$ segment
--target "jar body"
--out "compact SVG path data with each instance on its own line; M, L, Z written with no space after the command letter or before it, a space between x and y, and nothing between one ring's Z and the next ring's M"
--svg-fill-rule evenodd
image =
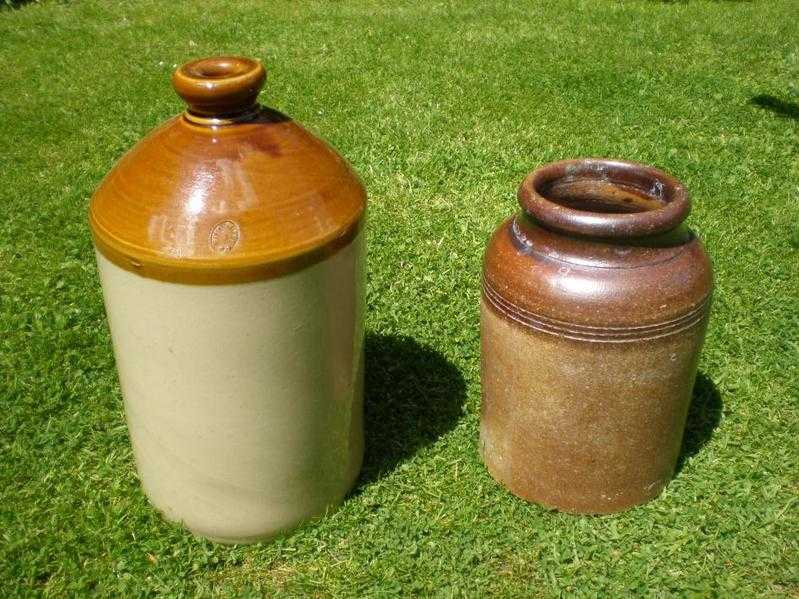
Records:
M712 277L710 263L698 239L682 225L655 235L612 239L573 234L545 226L525 211L505 221L493 235L485 256L481 308L481 377L483 392L480 433L482 457L491 475L518 496L559 510L577 513L608 513L626 509L656 497L672 477L679 454L709 312ZM586 178L569 184L592 201L599 201L594 184L607 186L609 177L575 162L558 171L560 176L575 168L584 169ZM562 218L561 207L552 210L556 218Z
M697 367L697 360L704 336L706 319L680 334L618 343L609 343L562 337L514 323L483 298L481 302L481 336L484 349L481 367L483 398L480 433L482 456L491 474L518 496L551 507L573 513L605 513L623 510L658 496L672 476L679 453Z
M363 454L363 233L359 233L351 242L320 261L282 276L240 283L212 285L183 284L144 277L118 266L98 251L97 258L131 439L141 481L150 500L169 520L181 522L195 533L222 542L249 542L266 539L342 500L358 476Z

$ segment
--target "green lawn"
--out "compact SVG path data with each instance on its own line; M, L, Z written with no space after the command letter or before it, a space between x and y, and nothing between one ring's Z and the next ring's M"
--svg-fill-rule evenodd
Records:
M0 536L0 594L206 594L518 596L661 594L797 596L799 592L799 13L798 2L549 0L540 2L317 2L42 2L0 10ZM273 543L237 547L215 546L162 521L141 493L132 459L86 218L89 195L122 153L158 123L182 109L168 82L173 67L191 57L235 52L262 59L270 74L261 100L316 130L352 162L369 191L367 454L362 481L342 507ZM695 201L690 223L704 240L716 267L715 303L680 470L659 500L617 516L575 518L514 499L488 476L476 452L480 395L478 316L479 277L483 247L499 220L516 210L515 190L526 172L549 160L596 155L629 158L663 167L686 183Z

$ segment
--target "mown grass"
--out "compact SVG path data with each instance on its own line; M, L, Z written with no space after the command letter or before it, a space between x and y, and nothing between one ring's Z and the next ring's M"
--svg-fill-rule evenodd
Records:
M522 3L228 2L166 3L43 2L0 10L0 445L0 594L196 594L517 596L663 594L795 596L799 591L797 484L799 365L799 5L793 0L762 2L559 0ZM233 548L213 545L163 522L147 503L136 481L86 220L87 203L93 189L122 153L159 122L182 109L168 82L173 66L191 57L234 52L261 58L271 72L262 99L319 132L352 161L370 192L368 295L368 453L363 481L341 508L270 544ZM483 246L497 222L516 209L514 192L524 173L547 160L592 155L623 157L661 166L684 181L695 199L691 222L714 259L718 288L681 470L658 501L610 517L572 517L517 501L490 479L476 453L479 400L478 283Z

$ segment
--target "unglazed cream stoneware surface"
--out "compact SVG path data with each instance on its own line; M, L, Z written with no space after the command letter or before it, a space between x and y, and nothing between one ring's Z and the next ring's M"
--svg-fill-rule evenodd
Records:
M363 239L361 234L353 242L320 263L282 277L240 284L203 286L162 281L139 276L117 266L98 252L97 257L130 433L141 481L153 504L170 520L181 522L193 532L222 542L249 542L267 538L325 510L345 496L357 476L362 461L363 301Z

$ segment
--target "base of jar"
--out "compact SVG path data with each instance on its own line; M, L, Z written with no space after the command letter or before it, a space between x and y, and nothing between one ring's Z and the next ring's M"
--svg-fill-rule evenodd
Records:
M505 480L483 451L483 438L481 433L480 444L480 452L481 458L488 472L494 480L515 496L530 503L542 506L547 509L569 514L580 515L605 515L623 512L654 500L663 492L671 478L671 476L650 488L634 488L620 492L628 499L623 502L618 502L608 505L600 499L596 501L565 502L554 497L543 490L534 493L527 487L516 486L513 481Z
M359 477L362 464L363 452L359 461L355 466L354 473L342 494L329 501L322 510L312 512L298 518L294 521L277 528L266 528L261 532L244 536L226 536L207 531L200 527L188 526L182 519L171 517L168 512L158 506L147 496L151 504L163 519L172 524L181 527L196 537L220 544L227 545L242 545L262 543L271 541L281 536L289 533L306 523L320 517L341 506L353 489Z

